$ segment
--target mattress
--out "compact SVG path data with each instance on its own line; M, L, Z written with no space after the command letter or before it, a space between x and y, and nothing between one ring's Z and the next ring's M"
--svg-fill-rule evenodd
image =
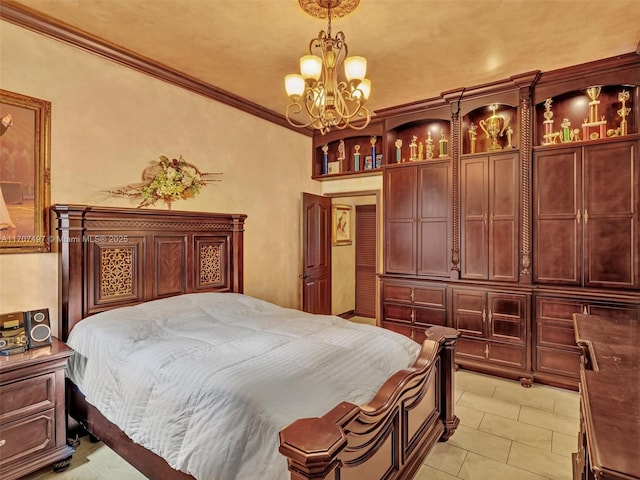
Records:
M343 400L361 405L370 401L384 382L397 371L412 366L421 346L406 337L378 327L354 323L335 316L315 315L281 307L246 295L229 293L197 293L168 298L104 312L84 319L73 328L67 343L75 351L67 367L67 376L77 385L88 401L136 442L166 459L172 467L192 475L198 480L284 480L288 478L286 459L278 453L278 431L298 418L322 416Z

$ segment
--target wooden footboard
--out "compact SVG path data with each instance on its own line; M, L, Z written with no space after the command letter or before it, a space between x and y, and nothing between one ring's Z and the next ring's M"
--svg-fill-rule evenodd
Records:
M453 365L454 349L458 331L444 327L433 327L428 332L421 353L411 369L398 372L385 383L371 402L361 407L347 402L341 403L323 417L297 420L280 432L280 451L287 459L292 480L347 480L370 479L390 480L411 479L436 440L446 441L454 432L459 422L453 411L454 399Z

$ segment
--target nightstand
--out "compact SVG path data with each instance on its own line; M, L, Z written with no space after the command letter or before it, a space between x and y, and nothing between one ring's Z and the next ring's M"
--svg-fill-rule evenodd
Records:
M52 345L28 350L24 353L7 356L0 356L0 480L13 480L46 466L59 462L54 468L61 470L67 467L74 449L66 444L65 379L64 371L68 358L72 354L72 350L56 338L52 338Z

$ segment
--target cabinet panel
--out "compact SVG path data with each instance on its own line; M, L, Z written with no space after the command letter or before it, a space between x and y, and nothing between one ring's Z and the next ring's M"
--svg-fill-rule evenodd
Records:
M580 284L580 269L582 250L582 239L579 233L579 224L576 218L581 209L581 151L576 148L556 150L552 152L544 151L535 153L533 166L534 172L534 280L541 283Z
M417 286L414 290L414 301L416 305L429 305L441 307L445 308L446 296L446 287L422 288L417 288Z
M584 208L585 252L585 285L592 286L627 288L638 285L637 274L638 270L637 211L638 207L637 190L636 154L634 142L619 142L611 144L604 144L585 147L584 154L585 165Z
M0 404L0 422L7 422L36 412L41 410L53 408L55 405L55 374L52 372L47 374L4 385L0 388L0 394L2 397Z
M578 348L575 342L575 338L573 326L571 322L548 321L544 323L539 323L537 327L537 345L558 348L573 348L577 351Z
M442 309L430 308L414 308L414 322L416 325L429 326L434 325L447 326L447 319L446 310Z
M490 179L491 185L489 191L490 195L489 208L489 279L501 281L518 281L518 209L519 205L518 188L518 155L513 154L490 157Z
M418 248L419 252L418 259L418 274L448 277L450 260L450 202L451 194L450 171L450 162L439 162L441 163L423 165L418 168Z
M462 244L461 255L461 277L468 279L486 279L488 275L488 190L488 165L486 156L481 158L468 158L461 161L460 172L461 176L460 195L461 240Z
M415 168L395 168L385 170L384 177L385 231L385 271L391 273L416 274L417 256L417 229L416 218L417 172Z
M536 370L539 371L553 374L578 378L579 376L580 354L579 350L575 351L541 347L537 347L537 363Z
M484 291L471 291L453 290L453 304L454 326L464 335L485 337L486 308L486 296Z
M526 368L527 364L526 357L526 348L523 346L518 346L501 343L489 343L489 358L492 362L501 364L507 366L518 368Z
M398 322L406 323L410 324L412 321L412 309L410 306L406 306L387 303L385 303L383 307L383 318L386 320L392 320Z
M55 410L51 409L41 413L30 416L2 426L2 440L3 440L1 461L0 465L9 465L24 457L51 449L55 446Z
M399 325L391 322L383 322L382 324L383 328L390 330L403 335L409 338L412 338L412 328L403 325Z
M528 319L527 306L527 297L523 295L503 294L488 293L489 317L489 324L488 339L522 343L526 342L527 317Z
M412 302L412 293L413 289L411 286L403 285L399 285L385 282L383 285L383 300L387 301Z

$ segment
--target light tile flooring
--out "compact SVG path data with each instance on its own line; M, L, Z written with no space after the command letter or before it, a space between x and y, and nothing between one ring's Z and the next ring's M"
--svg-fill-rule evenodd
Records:
M518 382L461 370L455 373L456 414L461 420L460 426L448 442L436 444L413 480L567 480L571 479L571 453L577 449L577 434L579 427L579 397L577 393L536 384L526 390ZM27 480L145 480L141 474L101 443L92 444L84 437L68 471L54 474L49 467L27 476Z

